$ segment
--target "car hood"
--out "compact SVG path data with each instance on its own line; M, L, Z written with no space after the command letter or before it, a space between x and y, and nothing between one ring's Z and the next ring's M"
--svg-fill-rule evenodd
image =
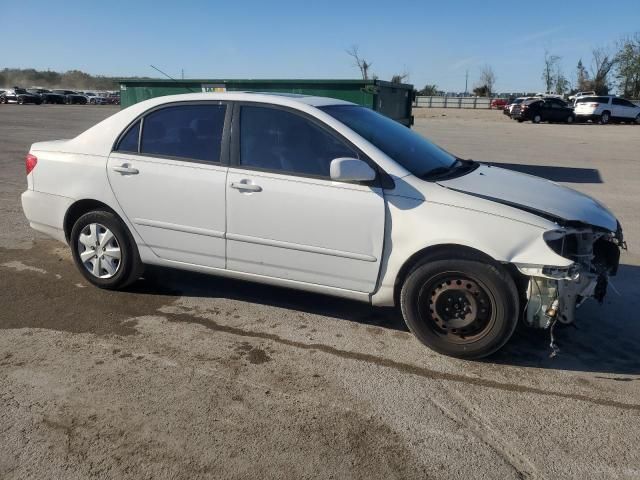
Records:
M615 232L618 224L617 219L607 208L589 196L547 180L537 177L497 167L481 164L477 169L460 177L436 182L446 188L476 196L524 210L561 223L580 223L602 228Z

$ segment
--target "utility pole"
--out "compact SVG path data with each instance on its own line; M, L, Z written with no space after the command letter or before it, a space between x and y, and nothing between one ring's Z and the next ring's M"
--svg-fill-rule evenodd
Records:
M181 79L185 80L184 79L184 69L181 69Z
M465 96L468 96L468 79L469 73L467 68L465 75Z

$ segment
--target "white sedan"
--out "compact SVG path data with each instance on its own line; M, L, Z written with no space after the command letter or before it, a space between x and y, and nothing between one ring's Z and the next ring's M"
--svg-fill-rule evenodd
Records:
M621 225L605 207L589 197L545 180L458 158L405 127L369 109L334 99L304 96L248 93L201 93L154 98L124 109L73 139L35 143L26 158L28 188L22 195L23 210L32 227L69 244L80 272L96 287L122 289L141 276L144 264L162 265L328 294L384 306L399 305L407 325L420 341L440 353L474 359L494 353L508 341L520 319L532 327L549 328L557 322L572 323L576 306L589 297L603 300L609 275L615 275L623 242Z

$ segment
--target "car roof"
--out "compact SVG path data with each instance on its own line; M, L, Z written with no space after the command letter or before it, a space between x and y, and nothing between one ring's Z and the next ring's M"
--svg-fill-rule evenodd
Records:
M306 105L317 107L332 105L354 105L353 103L337 99L325 97L305 95L290 93L268 92L249 92L235 91L233 92L206 92L190 93L158 97L145 101L158 105L180 101L223 100L236 101L245 101L293 106L298 105Z

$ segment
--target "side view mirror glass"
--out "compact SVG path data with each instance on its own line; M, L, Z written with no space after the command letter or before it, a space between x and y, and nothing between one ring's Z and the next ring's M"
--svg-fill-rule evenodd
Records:
M370 167L367 163L361 160L353 158L335 158L330 165L330 176L332 180L341 181L373 181L376 177L376 173L374 169Z

